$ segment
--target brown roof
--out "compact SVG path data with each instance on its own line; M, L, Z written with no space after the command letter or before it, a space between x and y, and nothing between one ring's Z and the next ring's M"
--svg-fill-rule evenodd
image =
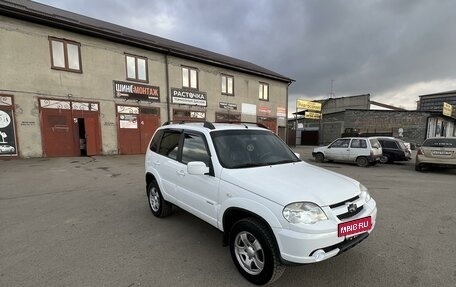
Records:
M38 3L26 0L0 0L0 14L19 19L71 31L125 44L192 60L257 75L276 80L289 83L293 82L294 80L282 75L252 63L220 54L160 37L135 30L114 24Z

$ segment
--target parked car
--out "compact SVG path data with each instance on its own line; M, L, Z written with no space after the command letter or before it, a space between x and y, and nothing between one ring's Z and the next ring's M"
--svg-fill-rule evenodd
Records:
M411 152L410 148L407 148L407 145L404 141L393 137L376 137L380 143L382 147L382 151L383 155L380 159L380 163L391 163L395 161L407 161L411 160Z
M229 247L233 262L242 275L251 282L258 285L270 283L279 278L287 265L314 263L336 256L356 245L369 236L375 226L377 213L376 203L364 186L354 179L311 165L303 161L274 133L256 124L226 124L205 122L204 124L190 123L164 125L157 130L151 140L145 158L146 193L152 214L158 218L170 215L173 205L180 207L212 225L223 232L223 244Z
M382 156L382 148L378 140L374 137L369 137L365 138L359 137L346 137L342 138L338 138L330 144L326 146L314 148L312 154L317 162L323 162L326 160L332 161L353 162L358 164L358 166L365 167L370 165L374 165L379 162Z
M439 138L429 138L425 140L417 152L415 164L415 171L422 171L423 168L428 167L443 167L456 168L456 137L441 137Z

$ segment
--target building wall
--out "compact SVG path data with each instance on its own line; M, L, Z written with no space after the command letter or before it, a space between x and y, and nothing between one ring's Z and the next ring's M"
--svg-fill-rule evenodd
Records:
M370 109L370 94L366 94L364 95L352 96L348 97L332 98L327 99L323 104L322 109L323 114L333 113L343 111L347 109Z
M359 129L360 133L391 133L392 136L402 139L407 142L414 142L419 143L423 142L426 138L427 121L430 116L429 112L405 111L371 110L346 110L346 111L323 116L322 123L322 136L321 143L326 144L331 142L342 134L346 128L354 128Z
M118 149L116 104L160 108L160 119L163 124L168 118L167 105L166 58L164 54L112 42L84 35L27 22L7 17L0 16L0 73L0 94L14 96L17 133L20 157L39 157L43 155L39 105L39 98L84 101L94 101L100 104L100 122L103 154L116 154ZM215 121L215 111L228 112L219 107L219 102L228 102L237 105L236 112L242 113L242 103L257 105L257 109L264 107L268 116L277 117L277 107L285 109L288 83L248 74L175 57L168 57L169 87L182 89L182 65L198 68L198 77L199 91L207 92L207 107L194 107L186 105L170 105L171 119L173 109L201 110L206 112L206 120ZM160 87L160 102L140 102L115 98L113 90L113 81L126 81L126 72L125 53L146 57L148 61L148 85ZM51 57L48 36L70 40L81 43L82 74L51 69ZM225 96L221 94L221 73L234 76L234 96ZM269 101L259 101L258 96L259 82L269 83ZM241 120L257 122L256 115L243 115Z

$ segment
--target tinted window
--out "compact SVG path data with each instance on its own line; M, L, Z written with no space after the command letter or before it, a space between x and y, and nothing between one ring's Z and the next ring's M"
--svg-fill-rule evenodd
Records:
M437 139L427 139L423 144L424 147L444 147L455 148L456 146L456 139L444 138L439 138Z
M182 162L186 164L192 161L201 161L205 163L209 168L210 157L206 146L205 141L202 135L185 134L182 151Z
M178 160L177 159L178 151L178 147L180 135L180 132L174 131L165 131L163 134L162 139L160 144L159 153L170 158Z
M395 141L384 140L379 142L381 142L382 147L390 149L396 149L398 148L395 142Z
M149 147L151 151L157 152L158 148L159 142L163 133L163 130L158 130L155 134L150 144L150 147Z

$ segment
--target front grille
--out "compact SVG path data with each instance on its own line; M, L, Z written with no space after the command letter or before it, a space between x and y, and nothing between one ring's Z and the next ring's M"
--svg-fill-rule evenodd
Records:
M344 201L328 206L332 209L345 205L348 202L352 202L360 198L358 197L360 196L356 196L354 197Z
M341 220L355 216L357 214L363 210L363 206L358 207L354 212L348 212L338 215L337 217Z

